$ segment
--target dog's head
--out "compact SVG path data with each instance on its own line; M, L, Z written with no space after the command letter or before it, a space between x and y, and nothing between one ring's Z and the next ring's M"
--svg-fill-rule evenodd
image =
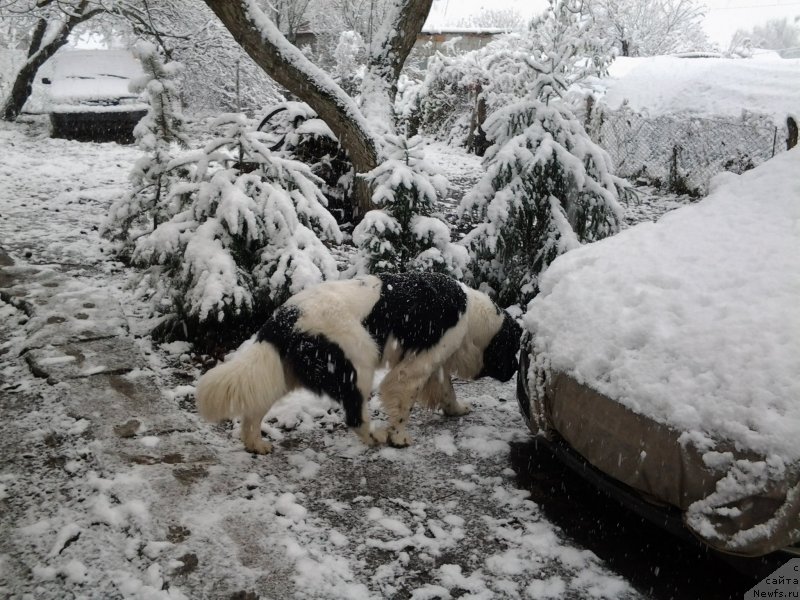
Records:
M483 356L483 367L478 377L488 376L503 382L510 380L518 368L518 355L522 329L508 313L502 310L503 318L501 326L484 351Z

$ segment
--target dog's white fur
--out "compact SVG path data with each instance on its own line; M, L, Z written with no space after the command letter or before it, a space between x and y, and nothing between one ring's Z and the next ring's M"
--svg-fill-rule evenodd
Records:
M411 443L406 427L412 407L418 399L429 408L439 407L448 415L465 415L470 410L457 402L451 381L452 374L469 380L479 375L483 365L483 352L502 324L503 317L486 295L462 285L467 297L466 312L454 327L447 330L435 346L420 352L405 352L393 335L389 337L382 355L372 337L362 324L380 297L381 280L374 276L324 283L300 292L286 302L302 310L295 327L307 333L322 335L339 346L357 371L357 386L362 398L362 424L355 432L369 445L388 441L395 445L404 446ZM233 355L231 359L213 368L200 379L196 391L198 410L204 418L213 421L242 416L241 439L249 451L265 455L272 447L261 438L261 421L276 401L299 385L290 368L282 363L276 347L266 342L256 342ZM389 369L380 386L380 395L389 420L388 428L370 431L368 404L375 372L381 366Z

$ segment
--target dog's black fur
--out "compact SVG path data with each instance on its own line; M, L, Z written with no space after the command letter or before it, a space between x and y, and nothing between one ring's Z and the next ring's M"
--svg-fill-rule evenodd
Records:
M388 336L393 335L405 352L419 352L430 348L440 341L445 331L453 327L466 312L467 301L466 292L453 280L441 274L406 273L402 274L378 274L382 284L379 299L363 323L383 354Z
M341 403L345 413L345 423L352 428L362 425L361 410L361 395L356 385L357 375L352 363L345 355L342 349L322 335L311 335L297 328L296 324L301 312L296 306L285 305L277 309L257 334L257 342L272 344L277 348L282 360L286 362L302 386L318 394L325 394Z

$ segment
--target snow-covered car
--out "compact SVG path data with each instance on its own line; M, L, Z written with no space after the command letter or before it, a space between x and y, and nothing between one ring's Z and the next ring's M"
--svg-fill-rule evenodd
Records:
M46 107L50 117L53 137L57 137L93 141L132 141L134 127L146 113L148 107L136 94L129 91L129 85L132 79L142 76L143 72L139 62L128 50L70 50L55 54L48 72L41 80L46 87Z
M527 307L517 398L530 430L543 437L587 477L644 515L687 531L716 551L741 556L800 556L800 198L800 148L779 155L744 175L724 174L715 178L708 198L669 213L655 223L640 224L607 239L574 250L558 258L541 278L539 295Z

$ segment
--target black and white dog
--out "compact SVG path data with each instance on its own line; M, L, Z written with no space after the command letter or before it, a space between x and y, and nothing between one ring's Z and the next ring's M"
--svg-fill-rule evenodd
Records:
M487 376L506 382L516 372L521 329L512 317L497 307L489 297L439 274L411 273L382 275L323 283L298 293L281 306L258 332L256 342L202 376L195 391L200 414L212 422L241 415L241 438L247 450L264 455L272 448L261 436L261 421L275 402L296 387L303 387L317 393L323 393L343 404L346 424L368 445L387 442L400 447L412 443L405 429L415 400L432 409L440 407L446 415L462 415L470 410L457 402L450 375L471 379ZM388 427L370 431L368 404L376 369L389 368L380 385L381 400L389 418Z

